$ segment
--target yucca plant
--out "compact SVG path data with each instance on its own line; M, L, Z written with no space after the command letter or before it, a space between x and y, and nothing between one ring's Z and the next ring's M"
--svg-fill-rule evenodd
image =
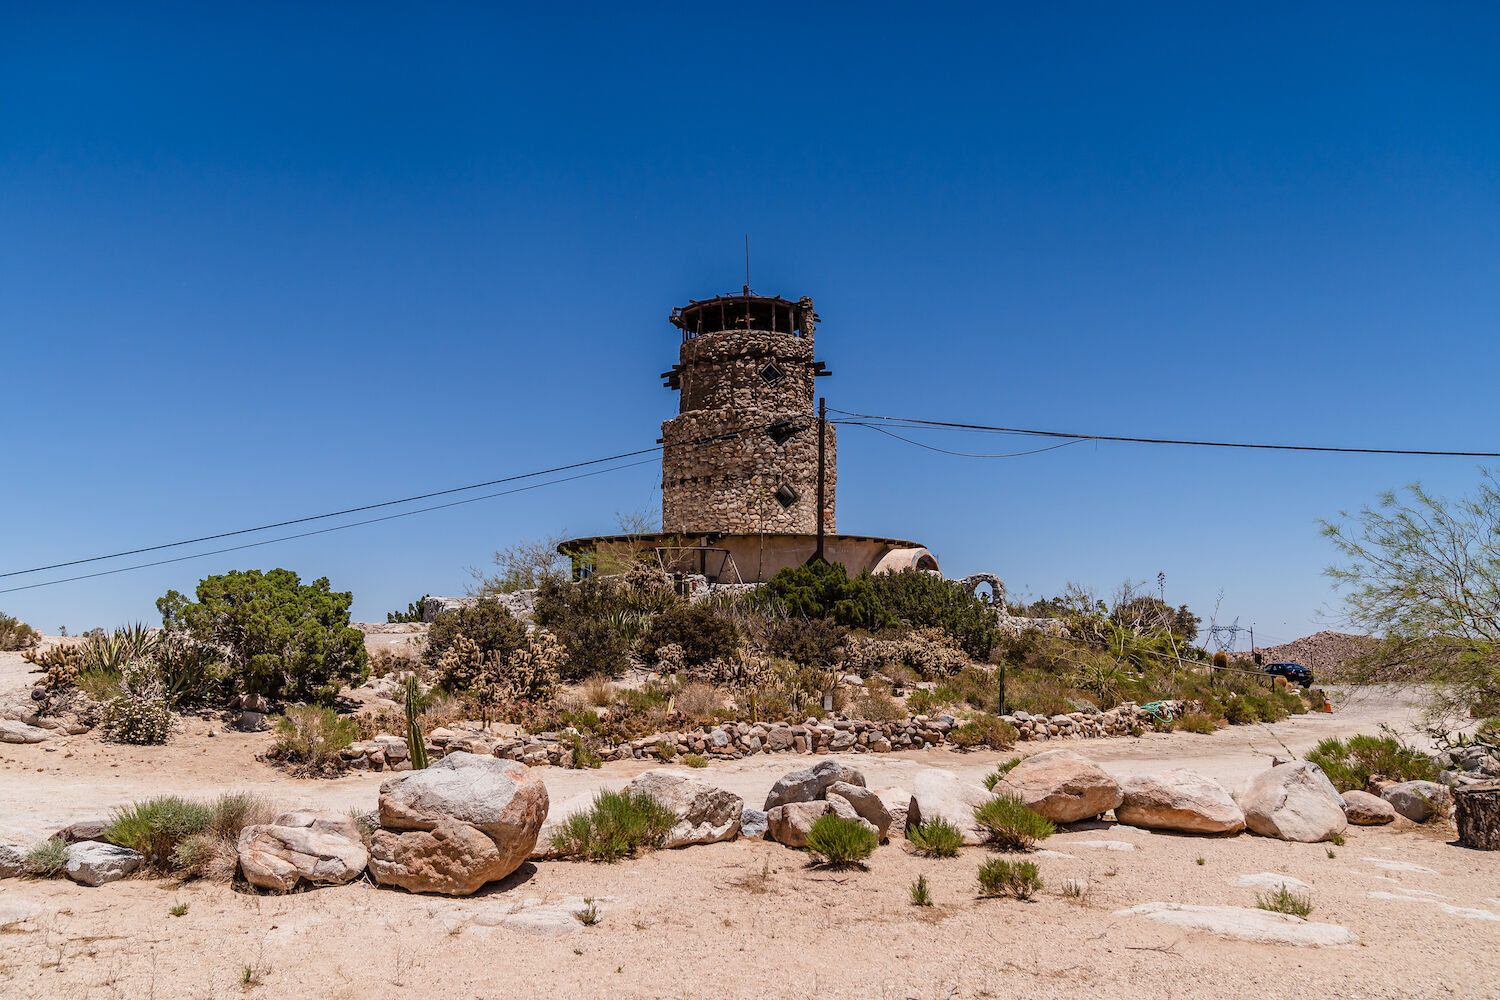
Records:
M415 675L407 676L405 684L405 711L407 722L407 738L410 761L413 769L424 769L428 767L428 759L423 735L420 724L420 693L418 681Z

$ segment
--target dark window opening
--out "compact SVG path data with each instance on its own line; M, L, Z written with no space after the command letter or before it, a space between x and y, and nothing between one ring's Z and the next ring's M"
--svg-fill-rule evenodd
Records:
M789 508L798 501L799 495L795 489L788 485L784 484L777 489L774 497L783 508Z
M773 387L779 384L784 380L786 376L782 369L773 362L769 362L760 372L760 376L767 385Z

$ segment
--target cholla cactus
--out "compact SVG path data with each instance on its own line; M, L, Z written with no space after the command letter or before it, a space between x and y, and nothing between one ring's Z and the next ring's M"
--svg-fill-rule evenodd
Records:
M451 692L472 690L481 686L486 661L476 642L460 634L438 660L437 669L443 687Z
M568 656L564 645L549 630L538 628L529 635L525 646L512 652L506 664L502 685L509 698L541 701L550 698L559 683L561 669L567 662Z
M680 644L674 643L669 643L659 647L656 654L659 669L664 674L676 674L683 668L685 657L685 652Z

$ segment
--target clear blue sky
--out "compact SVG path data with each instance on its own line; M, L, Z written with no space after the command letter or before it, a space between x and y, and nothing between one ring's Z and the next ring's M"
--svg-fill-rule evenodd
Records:
M1494 451L1500 300L1500 85L1495 8L1480 4L1271 4L1237 10L1199 4L695 6L650 10L614 5L548 18L445 5L250 6L42 5L0 14L0 402L7 456L0 498L0 571L397 497L651 445L677 400L655 377L676 359L671 307L740 286L748 231L758 291L816 298L829 404L851 410L1118 434ZM1412 479L1458 494L1478 478L1473 460L1330 457L1088 443L1029 458L987 461L938 456L851 426L840 439L839 528L923 540L952 575L991 570L1017 594L1048 595L1074 579L1103 589L1166 572L1168 599L1260 624L1259 637L1288 638L1318 627L1331 553L1315 522ZM215 571L281 565L354 591L356 617L371 621L425 593L457 593L496 546L557 532L610 531L617 511L659 507L659 468L648 466L427 515L90 581L0 595L0 607L50 631L155 619L154 598ZM939 445L999 452L1004 439L933 436Z

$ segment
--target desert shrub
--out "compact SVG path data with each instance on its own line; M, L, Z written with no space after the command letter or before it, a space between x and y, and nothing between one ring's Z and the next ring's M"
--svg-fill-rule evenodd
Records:
M919 874L918 878L912 883L909 889L911 904L921 907L929 907L933 905L929 885L925 876Z
M326 577L304 586L295 572L279 568L263 573L257 569L205 577L196 588L196 602L173 590L157 601L166 634L219 650L235 685L246 692L281 698L330 703L344 684L359 685L369 674L363 634L349 625L350 592L333 592Z
M926 689L918 689L908 696L906 703L907 708L912 715L932 715L948 705L947 701L939 696L935 691Z
M78 675L73 686L80 692L95 702L106 703L119 694L123 675L118 672L89 670Z
M60 839L51 838L38 844L29 850L23 860L24 871L27 876L35 878L58 878L64 875L67 862L67 843Z
M289 708L284 715L276 720L274 732L275 743L267 755L273 759L293 766L297 773L312 775L328 774L342 770L343 762L339 752L352 744L358 736L358 727L354 720L339 717L332 709L314 705L300 705Z
M798 617L828 619L848 627L874 629L889 627L895 624L894 618L882 607L869 575L865 574L851 580L844 566L838 563L817 562L779 570L762 589L765 599L774 599L784 605L790 615Z
M691 719L708 722L723 705L723 695L713 684L695 681L683 685L675 691L673 698L675 709Z
M421 598L408 604L406 611L393 611L387 613L387 623L415 623L423 621L423 605L430 595L424 594Z
M1306 754L1306 759L1320 767L1339 791L1363 790L1372 775L1381 775L1398 781L1421 780L1436 780L1439 769L1433 761L1418 751L1404 745L1394 738L1357 735L1346 740L1331 737L1323 740Z
M978 880L982 894L986 896L1008 896L1023 900L1030 899L1042 886L1037 864L1029 861L1016 861L994 858L983 863L978 872Z
M173 719L168 698L159 667L152 659L133 661L124 668L117 693L105 703L101 712L101 726L109 738L122 743L137 745L151 745L165 743L171 735Z
M1259 909L1302 917L1306 917L1312 912L1313 906L1309 895L1293 892L1284 883L1270 893L1257 893L1256 904Z
M875 849L878 842L876 833L865 824L857 820L845 818L831 812L817 818L809 828L807 848L810 853L823 859L824 863L835 868L845 868L859 866Z
M1003 793L994 796L974 810L975 820L988 832L988 842L999 850L1029 851L1037 842L1050 836L1056 831L1053 823L1028 808L1019 796Z
M649 632L640 640L640 653L650 662L656 662L658 649L668 644L681 647L684 667L701 667L715 660L733 661L741 640L733 622L716 614L712 608L699 604L671 608L653 618Z
M475 666L487 655L493 653L505 659L525 641L526 626L512 615L505 607L494 601L481 599L471 606L459 608L437 615L430 626L424 659L428 664L436 667L453 646L463 639L474 652L472 659ZM470 689L469 678L461 672L453 677L451 684L442 678L442 671L439 667L440 683L448 690L456 692Z
M672 811L644 792L603 790L596 795L589 809L569 816L554 835L552 847L557 854L595 861L614 862L642 851L657 850L676 821L676 816Z
M1200 712L1187 712L1177 719L1180 727L1189 732L1202 735L1212 734L1217 730L1214 720L1207 714Z
M905 667L917 676L928 678L953 676L969 665L970 659L952 638L939 629L925 628L909 632L877 637L850 635L845 642L845 668L866 677L878 672L888 673Z
M189 838L204 833L214 815L210 806L174 796L165 796L139 802L115 810L105 830L105 840L136 851L145 856L147 866L161 873L174 870L174 857L180 845Z
M964 750L980 748L1007 749L1013 746L1019 737L1016 727L991 714L979 714L951 729L947 735L948 740L956 749Z
M18 618L0 613L0 651L28 650L34 648L40 640L41 634Z
M986 789L992 791L999 782L1016 766L1024 759L1020 757L1013 757L996 765L996 769L984 777L983 782Z
M687 753L681 759L682 763L691 768L704 768L708 766L708 760L704 757L696 753Z
M678 751L675 745L667 741L660 741L654 747L655 751L660 758L665 761L671 761L677 756Z
M969 706L976 709L991 711L999 708L1000 686L997 672L974 666L965 666L952 676L940 682L934 690L934 694L948 704Z
M1000 635L997 618L992 608L958 584L935 574L916 570L898 572L870 577L876 598L887 613L913 628L938 628L953 638L969 657L980 660L988 658Z
M600 674L586 679L581 688L580 693L585 703L589 705L606 708L612 705L616 699L619 690L608 676Z
M202 704L223 697L233 685L234 674L218 649L187 640L180 635L164 634L154 646L151 655L159 669L163 685L169 701L173 706Z
M897 721L904 721L909 717L906 705L894 698L887 692L877 689L868 689L852 704L850 714L854 717L876 722Z
M916 851L923 856L935 858L952 858L957 856L959 849L963 844L963 834L955 825L943 818L939 817L906 828L906 837Z
M765 639L765 650L772 656L782 658L798 664L825 667L836 667L843 659L845 642L848 632L846 627L822 618L792 617L769 626Z
M631 608L629 587L596 576L574 583L549 580L542 583L532 615L534 622L556 632L568 652L568 662L565 679L573 680L595 674L614 676L626 670L632 638L644 628L645 618Z
M569 746L572 752L570 767L576 769L596 769L602 766L603 758L591 748L582 735L575 731L568 731L563 734L563 739Z

